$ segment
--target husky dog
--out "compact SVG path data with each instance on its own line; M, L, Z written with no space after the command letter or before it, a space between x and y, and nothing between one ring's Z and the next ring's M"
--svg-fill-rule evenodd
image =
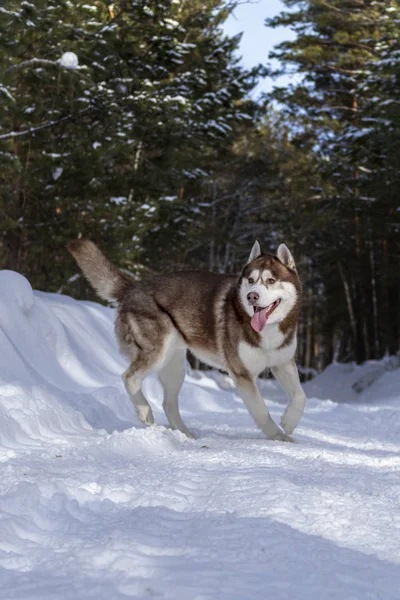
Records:
M305 406L305 395L300 384L294 357L302 288L291 253L284 243L279 246L276 256L262 253L259 241L254 243L247 263L239 277L198 271L186 271L155 275L139 282L133 280L115 267L90 240L73 240L68 247L84 274L101 298L118 303L115 329L121 351L131 363L121 377L141 423L149 425L154 423L152 410L141 389L142 380L150 373L157 373L164 391L163 407L171 427L193 437L183 422L179 412L178 395L185 376L185 356L187 347L200 359L211 366L227 371L233 379L240 395L257 425L270 440L292 441L288 434L292 433L300 420ZM269 367L291 399L281 420L282 429L273 421L256 385L256 377Z

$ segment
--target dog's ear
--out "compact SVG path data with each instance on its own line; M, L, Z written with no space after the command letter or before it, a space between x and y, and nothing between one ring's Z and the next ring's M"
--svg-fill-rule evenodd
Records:
M255 259L259 257L262 253L261 247L259 242L257 239L254 243L248 259L248 263L252 262Z
M277 256L282 263L286 266L292 269L296 270L296 267L295 262L286 244L283 243L279 245L277 252Z

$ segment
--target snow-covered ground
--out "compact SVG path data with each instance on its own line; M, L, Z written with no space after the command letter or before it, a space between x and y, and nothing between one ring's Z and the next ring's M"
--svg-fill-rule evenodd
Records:
M0 281L0 598L34 600L158 598L172 600L328 600L398 600L400 596L400 369L386 373L359 395L350 386L378 365L371 363L362 368L334 365L305 387L310 398L305 415L295 435L297 444L270 442L258 431L225 376L189 374L183 387L181 407L184 420L199 436L195 441L167 428L161 408L161 390L155 378L148 378L145 390L154 407L158 426L146 429L139 425L118 376L126 368L113 340L112 311L95 304L31 290L29 283L18 274L2 271ZM274 381L263 381L260 388L276 420L283 411L284 395Z

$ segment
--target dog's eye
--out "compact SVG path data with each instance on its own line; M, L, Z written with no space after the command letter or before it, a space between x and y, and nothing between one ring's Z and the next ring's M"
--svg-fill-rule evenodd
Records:
M267 281L268 285L272 285L274 284L276 280L272 278L268 278Z
M248 280L249 284L254 284L254 279L253 278L249 278Z

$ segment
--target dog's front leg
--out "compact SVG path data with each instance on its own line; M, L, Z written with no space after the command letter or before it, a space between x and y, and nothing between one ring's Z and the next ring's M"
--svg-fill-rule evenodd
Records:
M293 358L289 363L272 369L272 372L278 381L289 396L290 402L285 411L281 419L281 424L286 433L291 434L298 424L303 414L306 400L306 397L300 383L297 367Z
M270 440L288 441L292 441L290 437L285 434L272 419L262 397L261 396L257 387L255 379L250 375L246 377L242 375L238 377L233 376L237 389L249 412L258 426Z

